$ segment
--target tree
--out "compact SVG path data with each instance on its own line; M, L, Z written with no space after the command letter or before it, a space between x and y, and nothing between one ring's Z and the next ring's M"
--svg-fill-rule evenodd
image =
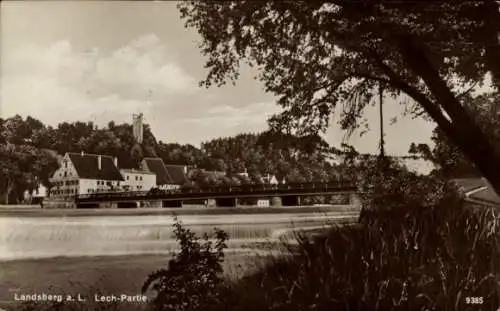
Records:
M131 150L131 158L133 162L133 168L139 168L142 160L144 158L142 149L140 145L139 144L135 144Z
M16 145L10 144L0 145L0 173L2 178L0 178L0 194L2 194L6 203L17 202L21 199L25 189L31 193L37 185L38 181L48 185L48 179L58 167L57 159L47 152L28 145Z
M459 148L452 144L440 128L437 127L433 132L431 139L435 143L432 149L426 144L418 144L412 143L409 152L421 156L425 159L432 161L438 168L439 173L449 178L480 177L480 173L473 163L467 158ZM476 121L484 132L489 134L491 142L495 148L499 148L500 130L500 100L498 100L500 94L487 94L478 96L470 99L467 108L472 111Z
M461 149L491 183L496 191L500 192L500 154L493 146L463 103L469 98L460 91L483 80L489 72L497 92L500 85L500 16L499 5L495 0L446 2L393 1L389 2L340 0L327 4L321 1L299 2L266 2L244 1L232 2L190 1L179 3L179 9L187 27L196 28L202 37L201 50L207 57L208 76L200 85L208 87L237 81L241 62L259 69L259 78L264 84L265 90L279 96L278 102L285 110L269 120L272 128L303 133L316 133L328 127L331 114L339 103L343 105L341 123L344 128L351 129L358 125L361 113L380 85L391 96L407 96L417 104L409 104L416 114L421 114L433 120L450 141Z

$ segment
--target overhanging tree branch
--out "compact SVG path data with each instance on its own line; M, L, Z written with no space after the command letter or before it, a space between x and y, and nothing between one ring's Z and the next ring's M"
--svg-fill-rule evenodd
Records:
M450 121L444 116L443 112L439 109L437 105L430 100L422 93L416 88L412 86L407 83L398 75L380 58L376 52L370 50L369 54L372 59L377 63L379 67L389 79L380 78L376 78L377 81L386 83L394 88L401 90L412 98L421 105L433 120L447 132L452 130Z

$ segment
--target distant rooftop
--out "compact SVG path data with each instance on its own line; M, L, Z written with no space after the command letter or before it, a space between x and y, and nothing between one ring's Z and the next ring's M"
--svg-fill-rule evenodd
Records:
M186 166L180 165L166 165L161 158L143 158L143 168L148 170L152 172L156 175L157 179L157 185L167 185L172 184L181 185L189 181L186 175L184 170Z

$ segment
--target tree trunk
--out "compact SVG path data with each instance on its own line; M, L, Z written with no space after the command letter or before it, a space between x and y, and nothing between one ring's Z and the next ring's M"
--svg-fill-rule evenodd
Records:
M446 127L441 120L437 120L431 113L431 115L451 141L456 144L473 163L493 187L497 194L500 194L500 155L486 136L458 100L428 60L422 50L410 41L404 41L400 48L401 53L412 70L422 78L440 105L451 119L451 123Z

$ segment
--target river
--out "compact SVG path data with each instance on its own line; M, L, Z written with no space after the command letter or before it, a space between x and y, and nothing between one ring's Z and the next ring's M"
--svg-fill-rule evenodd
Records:
M127 215L109 215L49 216L39 217L16 215L0 215L0 260L34 259L38 258L92 256L159 254L171 252L179 246L172 237L174 218L170 215ZM319 213L315 212L301 213L297 212L272 214L264 213L211 215L207 214L190 214L177 216L182 224L199 235L212 232L214 226L228 232L230 239L228 244L231 251L241 251L243 245L256 242L278 241L284 238L293 238L296 231L321 228L337 221L356 218L357 212L328 211Z

